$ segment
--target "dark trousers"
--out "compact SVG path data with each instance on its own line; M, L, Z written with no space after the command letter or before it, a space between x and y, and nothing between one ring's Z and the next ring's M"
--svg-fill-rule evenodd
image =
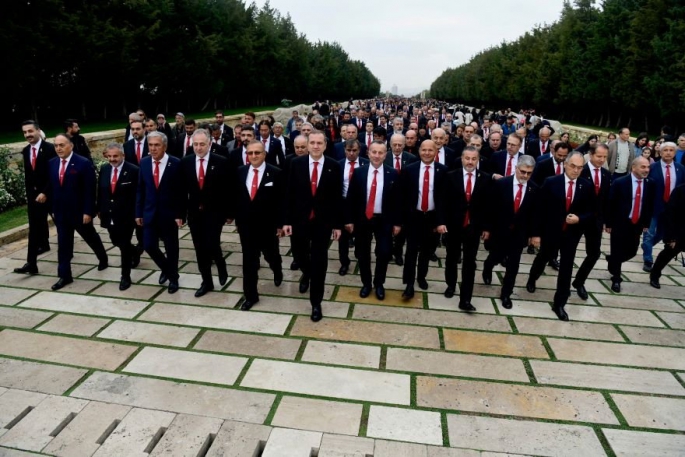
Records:
M345 266L349 267L350 263L349 250L349 246L350 240L354 237L350 233L345 230L341 230L341 235L338 241L338 248L339 258L341 266Z
M655 261L650 274L650 277L658 280L661 276L663 270L671 260L677 256L685 247L683 243L676 241L675 247L671 247L669 243L665 243L664 249L660 252Z
M475 230L471 224L466 227L452 228L448 227L448 232L446 240L445 280L448 287L456 288L458 274L457 269L458 260L461 256L461 250L463 245L462 279L460 291L460 302L465 303L470 303L473 292L475 277L477 252L480 244L480 231Z
M407 245L403 275L403 283L409 286L413 286L416 279L425 280L428 270L429 259L437 248L437 243L438 239L435 235L434 230L436 226L436 216L435 211L424 212L418 211L414 211L409 217L409 221L405 225L407 241Z
M400 233L393 237L393 256L399 257L403 256L404 247L406 239L406 234L403 229Z
M251 302L256 302L259 298L257 286L258 282L258 275L260 259L260 254L263 253L265 258L273 272L277 272L282 271L282 259L279 250L279 242L275 228L271 229L249 225L245 226L239 225L238 230L242 249L243 259L242 272L243 270L243 292L246 299Z
M585 248L586 256L576 274L575 283L579 285L584 285L584 284L595 265L601 254L602 226L596 224L594 221L589 224L584 233L585 237Z
M48 211L48 207L46 203L38 203L33 199L29 199L27 205L28 221L29 225L28 244L27 263L31 265L37 265L38 250L41 248L47 248L49 245Z
M309 279L310 283L310 301L313 306L319 306L323 300L324 286L328 264L328 252L332 229L330 225L321 223L317 218L307 222L308 223L293 226L292 240L293 254L295 259L300 265L304 277Z
M86 224L75 224L70 221L61 221L56 223L58 238L58 276L63 279L72 279L71 263L74 247L74 232L77 232L94 252L100 262L107 262L107 255L99 235L96 231L92 223Z
M144 239L144 232L143 227L136 225L135 229L136 241L137 239L136 249L141 253L143 252L144 248L143 249Z
M505 270L505 275L502 284L500 298L509 297L511 296L519 270L520 262L523 246L515 241L510 240L505 236L501 236L503 238L490 243L490 249L489 254L484 263L484 270L492 272L493 267L506 259Z
M113 226L115 225L107 227L111 243L120 250L121 256L121 277L130 279L131 267L133 259L136 254L136 247L131 243L134 230L134 225L124 226Z
M179 249L178 230L175 220L161 221L155 220L148 224L144 225L143 235L143 245L144 249L155 263L166 276L170 280L177 281L179 277L178 270ZM165 254L160 250L159 245L160 240L163 244L165 249Z
M379 216L375 216L370 220L366 220L355 224L354 228L356 236L355 253L359 263L361 280L364 286L371 287L372 283L374 287L383 286L386 278L387 268L392 255L392 225ZM375 253L376 259L376 263L374 275L372 281L371 266L371 246L373 237L376 241Z
M564 307L570 295L571 281L575 256L577 248L582 232L580 227L569 227L562 231L558 239L552 240L543 236L540 249L534 261L530 271L529 281L537 281L541 275L549 261L554 258L555 253L560 252L559 267L559 272L557 277L556 292L554 298L554 304L558 307Z
M612 281L621 282L621 269L622 263L629 260L634 257L637 253L640 242L640 238L643 232L641 225L632 224L627 218L626 221L615 225L612 229L610 236L610 255L608 259L608 268Z
M213 285L211 269L212 261L216 264L219 272L226 272L226 263L221 248L220 239L224 221L213 216L210 214L202 213L189 219L188 222L195 251L198 264L198 268L202 277L203 284L209 286Z

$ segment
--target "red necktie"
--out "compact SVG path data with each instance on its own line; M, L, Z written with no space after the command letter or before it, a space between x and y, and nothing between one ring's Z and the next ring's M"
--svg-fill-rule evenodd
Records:
M546 150L546 144L545 142L541 142L541 154L545 154Z
M370 147L372 140L371 138L371 134L367 134L367 148Z
M267 141L266 139L262 139L262 141L265 147L266 147Z
M36 153L36 148L34 147L32 147L32 151L31 166L34 171L36 167L36 162L37 158Z
M594 179L594 183L596 195L599 195L600 191L600 190L599 169L597 168L594 169L595 174Z
M155 161L155 168L153 174L155 186L157 189L159 186L160 176L160 172L159 167L160 161Z
M316 194L318 181L318 167L319 163L315 161L314 160L313 165L314 168L311 175L311 191L313 198ZM309 218L311 221L314 217L314 209L312 208Z
M509 159L507 164L505 176L510 176L512 173L512 168L513 156L509 156Z
M355 163L353 160L351 163L350 161L350 165L348 178L348 182L351 182L352 176L354 171Z
M186 151L184 152L188 152L187 151L190 146L190 140L191 140L190 136L187 136L186 147Z
M429 190L430 174L429 169L430 171L430 166L426 166L425 169L423 181L422 196L421 205L421 209L424 213L428 211L428 198Z
M254 200L255 197L257 192L258 186L258 171L260 171L256 168L253 168L254 174L251 186L250 195L251 200Z
M440 152L438 151L437 155L436 153L435 161L436 163L440 163Z
M199 187L202 191L203 187L205 178L204 166L203 164L205 159L201 158L199 159L200 163L199 169L198 180Z
M570 209L572 203L573 197L573 186L574 182L570 180L568 184L569 185L566 196L566 211L567 213Z
M471 198L472 190L472 174L474 174L470 172L466 174L468 175L468 177L465 191L466 199L467 203L469 203ZM467 227L469 223L470 218L469 214L469 210L467 209L463 225L465 227Z
M377 168L374 172L374 176L370 191L369 197L367 202L366 211L366 216L368 220L372 219L374 212L376 194L377 186L377 177L378 171Z
M116 185L118 176L118 168L114 167L116 168L113 168L113 172L111 182L111 193L114 194L115 192Z
M136 153L138 165L140 163L141 159L141 143L139 142L137 142Z
M59 178L60 186L62 185L64 177L67 161L66 159L62 159L62 163L61 168L59 174Z
M631 221L634 224L638 224L640 216L641 194L641 180L637 180L637 188L635 194L635 196Z
M665 186L663 200L664 198L664 202L668 202L670 198L671 188L670 190L671 184L670 165L666 165Z
M517 213L520 207L522 199L522 194L523 184L518 183L519 188L515 197L514 204L514 212Z
M249 157L247 153L247 150L245 153L245 163L246 165L250 165Z
M555 171L556 175L562 174L561 173L561 166L559 162L557 162L556 169L556 173Z
M399 156L396 156L395 159L395 166L394 168L399 172L401 169L401 164Z

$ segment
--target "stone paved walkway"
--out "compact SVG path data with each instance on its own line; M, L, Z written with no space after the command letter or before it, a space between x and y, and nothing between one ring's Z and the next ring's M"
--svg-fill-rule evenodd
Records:
M457 311L458 298L443 298L442 263L431 265L428 290L409 302L401 302L401 267L390 266L386 301L358 298L359 276L338 276L337 249L331 249L324 308L325 319L316 325L308 319L309 303L297 290L298 272L286 271L283 286L274 288L269 268L262 268L261 300L249 313L235 309L241 294L241 253L234 227L226 227L222 237L231 279L223 289L196 300L193 295L200 282L189 232L182 230L180 292L170 295L157 284L158 273L146 256L134 274L135 285L122 294L118 289L119 257L108 242L111 268L98 273L96 259L81 240L73 258L76 282L56 294L48 289L56 280L56 246L41 257L38 276L21 276L10 272L25 261L25 240L0 247L0 456L48 455L67 456L173 456L358 457L539 455L552 456L685 456L685 268L673 261L666 270L660 291L650 287L638 258L625 266L624 294L610 292L605 260L601 259L586 286L591 296L586 303L574 294L567 308L570 323L558 322L550 309L556 273L549 268L532 296L524 287L532 256L524 255L512 311L503 309L497 299L501 268L490 286L483 285L478 272L473 304L479 309L473 316ZM284 239L280 250L289 253L289 239Z

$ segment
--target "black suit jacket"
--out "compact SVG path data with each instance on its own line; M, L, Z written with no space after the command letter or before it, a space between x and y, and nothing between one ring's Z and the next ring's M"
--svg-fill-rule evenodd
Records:
M685 243L685 183L675 188L672 193L665 210L664 217L665 224L664 241L667 242L676 241L681 248Z
M492 180L490 175L480 170L475 170L472 180L471 200L467 202L463 169L458 169L449 172L438 190L440 197L437 202L437 225L448 225L448 231L461 231L468 210L470 223L477 231L487 230L487 215L489 210L490 190Z
M136 198L139 176L139 168L134 164L124 161L120 172L117 179L114 193L111 192L112 166L108 163L103 164L99 171L98 192L98 210L102 227L125 228L132 228L135 224L135 212Z
M294 154L293 140L285 136L281 136L285 144L284 154L286 157L291 154ZM280 142L280 140L272 136L272 139ZM283 144L280 145L283 147Z
M268 150L266 157L266 163L280 168L283 166L285 159L285 155L280 141L275 139L273 136L270 136L267 141L268 145L269 145ZM261 136L257 141L262 141Z
M419 203L419 174L424 172L425 165L420 161L407 166L401 175L401 184L403 197L402 200L403 207L401 209L403 221L407 221L412 213L417 210ZM441 196L437 191L441 186L441 181L446 178L448 170L446 166L442 164L434 162L435 168L433 191L433 196L436 209L439 205L438 201Z
M553 157L550 156L543 159L536 163L533 174L531 178L538 186L542 186L545 180L550 177L556 176L556 168L557 164ZM560 164L561 170L561 174L564 175L564 164L562 163Z
M187 199L187 209L188 219L190 223L202 214L208 215L222 221L227 219L227 196L229 195L228 160L219 155L210 153L205 156L207 160L203 189L200 189L196 167L196 155L188 155L181 160L181 184L183 188L183 193Z
M346 199L345 224L358 224L367 220L366 215L367 196L368 186L368 173L373 171L373 167L367 163L354 171ZM382 212L381 216L384 221L394 226L401 226L400 207L400 198L401 192L399 180L399 175L395 169L384 164L379 170L379 173L383 173L383 187L382 196L376 194L376 198L382 198Z
M581 177L574 181L574 196L568 211L566 209L566 197L568 188L565 181L565 173L547 178L541 188L540 221L541 235L547 240L555 241L560 239L563 229L579 237L591 219L596 208L594 185ZM568 214L576 214L580 220L579 224L565 225L565 221Z
M192 139L191 143L185 151L184 154L184 147L186 142L187 136L185 132L178 136L173 144L173 147L167 149L167 153L180 159L189 153L192 149Z
M316 218L323 224L337 229L341 229L343 219L342 184L340 166L338 162L330 158L323 158L323 164L319 166L318 172L320 177L315 196L312 195L311 189L309 167L309 155L293 158L290 166L284 220L284 225L303 225L308 223L310 214L313 209Z
M494 153L488 161L489 171L492 174L498 174L502 176L505 176L508 158L508 153L505 149ZM518 153L518 159L524 154ZM515 170L512 170L512 175L515 174Z
M229 219L234 219L237 227L256 227L260 229L267 228L273 229L273 233L283 225L283 207L285 186L284 173L280 168L266 163L266 167L256 194L254 200L250 200L250 193L247 187L248 173L253 174L251 165L243 165L237 171L237 178L233 182L232 197L229 201Z
M85 138L82 135L78 134L71 137L74 147L73 151L77 154L90 160L92 160L91 152L88 146Z
M230 141L234 139L234 133L233 128L229 126L225 123L223 126L223 131L221 137L221 145L224 146Z
M599 194L595 196L595 205L594 220L600 230L603 226L606 215L609 210L609 197L611 181L611 173L602 166L600 169L600 189ZM594 174L590 168L589 164L585 164L581 173L581 177L591 182L594 192Z
M56 223L70 223L78 226L83 223L83 216L86 214L92 217L96 216L96 175L94 167L90 160L73 153L65 171L62 184L59 180L59 172L61 168L61 161L59 157L55 157L49 161L50 197L52 205L52 212Z
M541 155L540 142L539 138L535 138L528 141L525 148L527 156L528 154L536 158ZM548 140L545 149L545 153L549 153L552 151L550 150L551 144L551 140Z
M133 164L139 166L136 153L136 139L132 139L125 142L123 146L125 157L125 161ZM149 154L149 150L148 145L146 137L143 141L141 156L141 159Z
M446 146L444 149L445 163L441 163L444 165L450 170L454 170L457 166L459 160L458 160L462 153L457 154L454 150Z
M136 202L136 218L142 218L145 226L157 222L168 225L175 224L175 219L185 219L186 207L186 197L183 193L183 188L180 159L168 155L168 161L159 184L159 188L155 187L154 181L152 156L148 156L141 159Z
M219 155L223 157L228 160L229 155L229 151L227 147L216 143L212 143L210 149L210 153Z
M609 200L609 208L605 222L607 228L619 227L631 223L630 216L633 204L632 173L614 180L611 185ZM638 223L643 229L650 227L653 211L655 188L655 184L649 177L642 181L642 194L640 216Z
M400 171L404 170L405 167L411 164L419 161L419 158L405 151L403 151L400 158L401 166ZM385 165L389 166L394 169L395 167L395 157L393 153L389 151L384 162Z
M33 202L40 193L47 195L49 192L49 169L48 162L57 155L53 144L42 140L40 146L36 151L36 166L35 171L31 166L32 153L30 144L25 147L22 151L23 161L24 161L25 185L28 201Z
M539 204L540 190L538 186L529 180L526 187L525 194L518 212L514 212L514 182L515 176L510 176L494 181L492 187L492 202L489 209L489 217L487 223L493 236L493 243L498 246L503 246L512 243L516 246L527 246L529 237L539 236Z

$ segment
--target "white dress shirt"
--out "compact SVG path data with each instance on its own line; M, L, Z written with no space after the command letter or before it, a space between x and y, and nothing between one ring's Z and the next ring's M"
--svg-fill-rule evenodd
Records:
M629 216L630 219L632 219L635 202L636 193L638 185L638 178L631 172L632 187L631 210ZM641 182L640 187L641 192L640 201L640 213L641 213L643 206L645 190L645 179L640 179Z
M312 175L314 168L313 162L318 162L319 164L317 168L317 188L320 181L322 174L323 166L325 158L326 157L322 155L320 159L316 161L309 154L309 166L310 184L311 182Z
M519 189L519 184L521 184L515 177L513 180L513 196L514 202ZM526 183L523 183L522 194L520 204L522 205L524 199L526 194L527 188L527 180Z
M349 183L351 163L348 158L347 160L346 158L343 173L343 197L346 198L349 188ZM361 166L358 158L354 162L354 169L357 169Z
M671 193L672 193L677 184L681 184L680 183L676 183L676 175L675 170L674 161L669 164L670 168L669 167L670 173L670 189ZM668 165L662 160L658 161L661 165L663 178L664 178L664 184L665 186L666 174L666 165Z
M366 197L367 205L369 200L372 187L373 179L376 174L376 191L374 205L374 214L382 214L382 201L384 178L384 169L382 165L377 169L370 164L367 177L367 193ZM373 173L378 170L377 174Z
M511 159L511 171L512 175L515 175L515 172L519 157L518 153L517 153L512 156L508 154L507 155L506 160L504 166L505 176L506 174L506 170L507 170L510 159Z
M475 187L477 170L475 170L472 172L467 171L466 169L462 169L463 171L464 190L466 193L468 181L468 175L470 172L471 176L471 185L472 183L471 194L472 194Z
M202 164L204 176L206 177L207 175L207 168L209 157L209 153L202 157L202 159L204 159ZM196 171L196 175L198 179L198 183L199 181L200 171L201 161L200 163L200 159L201 158L196 155L195 164Z
M591 164L593 163L588 162L588 166L590 171L591 176L591 180L594 186L595 178L595 170L598 170L597 174L599 182L600 187L601 187L602 179L602 167L598 168L593 165Z
M427 166L429 168L429 184L428 207L428 211L431 211L435 209L434 198L433 199L434 190L434 186L435 170L434 163L427 165L425 163L421 162L419 174L418 185L418 201L416 207L417 210L422 211L421 204L423 196L423 183L425 171Z
M249 169L245 182L248 193L248 196L251 192L252 184L254 177L254 172L255 168L250 165ZM266 166L266 162L263 162L259 167L255 169L259 170L257 174L258 176L257 190L261 184L265 172Z
M74 154L73 150L72 152L66 159L66 164L64 164L64 171L65 175L66 175L70 162L70 161ZM64 159L59 159L59 164L57 174L58 172L58 181L59 179L60 173L62 165L62 160Z
M565 185L564 190L564 192L565 196L568 191L569 183L571 180L566 173L564 173ZM577 180L573 180L572 192L572 196L571 203L575 197L577 188L578 180L576 179Z
M165 153L161 160L160 159L159 170L159 182L161 183L163 175L170 157ZM151 170L152 168L153 181L154 183L154 178L155 162L156 161L152 160L152 165Z
M445 159L445 150L443 145L438 152L438 162L444 165L446 164Z

